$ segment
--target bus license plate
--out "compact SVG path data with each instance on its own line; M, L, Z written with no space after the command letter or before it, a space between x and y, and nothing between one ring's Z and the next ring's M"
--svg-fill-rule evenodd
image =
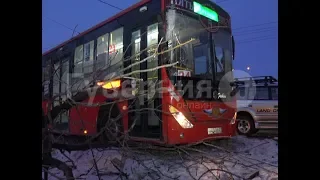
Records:
M222 133L222 128L220 127L216 127L218 128L208 128L208 135L213 134L218 134Z

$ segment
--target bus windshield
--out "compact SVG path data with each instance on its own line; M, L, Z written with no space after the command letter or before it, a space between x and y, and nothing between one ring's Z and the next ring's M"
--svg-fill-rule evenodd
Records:
M179 62L169 70L170 77L180 76L193 77L197 77L203 79L212 79L215 77L216 82L219 82L224 75L232 70L232 44L231 33L222 28L218 28L214 31L208 31L208 29L199 18L195 17L195 18L179 13L175 10L168 10L167 15L167 29L166 37L168 40L169 48L175 48L169 55L170 63Z

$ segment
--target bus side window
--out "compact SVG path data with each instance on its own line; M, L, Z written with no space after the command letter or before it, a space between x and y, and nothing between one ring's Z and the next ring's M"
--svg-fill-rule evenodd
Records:
M53 75L52 74L53 78L53 96L55 96L59 94L60 94L60 73L61 69L60 62L58 62L54 64Z
M50 76L50 67L51 69L50 65L45 66L47 67L43 67L43 77L42 81L43 93L43 97L45 97L49 96L49 92Z
M84 52L83 59L83 73L88 74L92 73L93 71L93 67L94 51L94 40L93 40L89 42L85 44L84 43L83 54Z
M98 36L97 43L97 57L95 66L95 70L103 69L108 61L109 57L109 52L108 48L109 40L109 33L107 33L103 35L99 37Z
M108 70L111 72L120 72L122 71L118 71L123 67L122 55L123 57L123 27L122 27L115 30L110 33L109 44L109 58L107 64Z

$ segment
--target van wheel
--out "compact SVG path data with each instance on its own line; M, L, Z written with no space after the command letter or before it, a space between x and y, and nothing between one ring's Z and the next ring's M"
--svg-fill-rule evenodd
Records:
M257 132L257 129L255 129L254 120L249 116L247 116L239 115L237 119L237 132L241 135L246 135L248 136L253 134Z

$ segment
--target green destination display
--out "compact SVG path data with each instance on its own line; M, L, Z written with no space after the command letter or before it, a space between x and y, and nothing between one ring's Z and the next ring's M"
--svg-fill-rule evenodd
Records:
M194 12L208 18L217 22L219 22L219 17L218 15L214 10L210 9L209 8L202 5L194 1L193 4L194 8Z

